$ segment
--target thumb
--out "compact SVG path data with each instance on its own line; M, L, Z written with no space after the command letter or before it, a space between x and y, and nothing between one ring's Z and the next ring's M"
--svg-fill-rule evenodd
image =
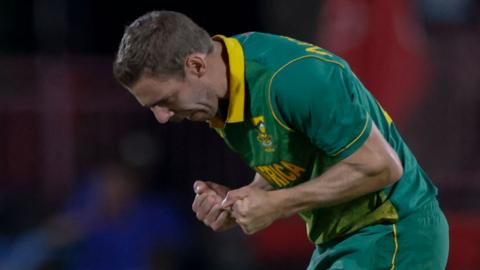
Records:
M225 210L230 210L233 205L237 200L241 200L249 196L250 190L247 186L242 188L230 191L226 194L225 198L222 202L222 208Z
M198 195L199 195L208 191L211 190L207 184L204 181L198 180L194 182L193 186L194 192Z
M214 191L220 196L223 198L224 198L230 189L231 188L226 187L226 186L215 183L210 181L207 181L205 182L208 187Z

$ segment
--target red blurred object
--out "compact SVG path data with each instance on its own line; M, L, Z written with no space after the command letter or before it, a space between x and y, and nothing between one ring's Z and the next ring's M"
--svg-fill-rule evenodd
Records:
M469 270L479 269L480 261L480 214L478 213L447 213L447 217L450 227L450 251L447 269L456 270L456 269Z
M296 216L291 218L279 220L266 229L254 235L253 239L255 246L255 255L259 261L287 261L298 260L308 262L314 248L313 244L308 241L306 234L306 224L298 217Z
M386 110L391 114L398 124L407 121L425 94L426 85L429 81L430 75L430 67L427 60L427 46L425 36L415 13L413 1L399 0L331 0L324 3L320 24L322 29L317 38L318 43L339 55L347 60L356 74L365 85L375 96Z

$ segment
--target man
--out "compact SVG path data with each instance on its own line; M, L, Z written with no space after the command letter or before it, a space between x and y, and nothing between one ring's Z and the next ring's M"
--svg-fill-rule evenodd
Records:
M198 181L193 184L196 195L192 206L198 218L214 230L224 230L238 224L246 234L252 234L267 227L277 219L298 214L306 221L308 237L317 246L307 269L445 269L448 252L448 225L436 199L437 191L403 141L389 116L354 75L345 61L331 53L313 45L285 37L251 32L228 38L220 35L210 38L208 33L182 14L168 11L149 12L127 27L121 42L114 65L114 76L145 107L151 109L159 123L176 122L186 119L193 121L207 121L225 141L257 174L249 185L233 190L217 183Z

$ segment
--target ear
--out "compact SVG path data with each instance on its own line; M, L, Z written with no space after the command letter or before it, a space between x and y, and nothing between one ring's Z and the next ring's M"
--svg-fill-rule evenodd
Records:
M188 73L192 74L199 77L203 76L205 74L207 66L206 59L206 54L196 53L195 53L188 55L185 61L185 72Z

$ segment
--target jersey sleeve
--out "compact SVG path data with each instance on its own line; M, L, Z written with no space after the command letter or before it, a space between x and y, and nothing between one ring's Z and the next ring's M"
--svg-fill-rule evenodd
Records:
M311 142L330 157L339 160L347 157L358 149L369 136L371 128L371 120L366 108L360 104L358 96L358 88L362 85L346 64L327 62L314 57L308 57L290 63L277 72L272 79L271 92L272 105L279 114L279 120L295 131L303 134L308 137Z

